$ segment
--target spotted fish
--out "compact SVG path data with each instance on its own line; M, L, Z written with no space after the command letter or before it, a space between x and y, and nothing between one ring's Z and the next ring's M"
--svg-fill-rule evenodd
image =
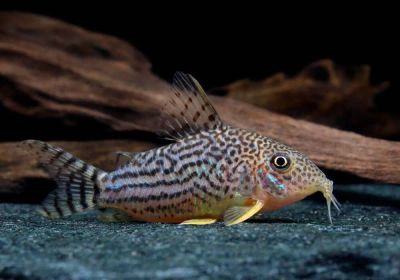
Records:
M225 124L209 101L203 89L193 77L187 74L177 73L174 78L172 99L164 106L162 121L163 134L174 141L171 144L144 152L119 154L128 158L127 162L111 172L106 172L87 163L58 147L36 140L23 141L24 146L36 153L40 165L57 183L57 188L49 194L42 204L41 213L49 218L56 218L98 207L118 209L132 220L169 223L196 224L209 224L222 220L229 226L245 221L257 213L274 210L303 199L307 196L318 191L322 192L327 202L329 219L332 223L330 206L332 202L339 210L339 205L333 194L333 184L314 163L301 153L288 146L260 134Z

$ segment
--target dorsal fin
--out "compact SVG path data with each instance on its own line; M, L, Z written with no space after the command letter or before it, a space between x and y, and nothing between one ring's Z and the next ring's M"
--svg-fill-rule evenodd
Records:
M171 98L165 105L162 112L162 129L161 134L165 135L168 138L176 140L204 131L215 129L223 125L223 124L218 114L210 102L205 92L197 80L190 75L180 72L176 72L174 75L172 88L173 94Z

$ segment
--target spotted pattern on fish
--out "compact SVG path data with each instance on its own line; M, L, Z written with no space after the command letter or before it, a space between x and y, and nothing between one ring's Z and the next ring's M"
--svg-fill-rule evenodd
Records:
M265 159L277 151L289 151L288 147L258 134L229 126L224 126L219 129L199 133L167 146L137 154L129 163L110 173L103 178L101 182L105 189L98 200L101 205L113 205L124 210L130 211L134 214L145 214L149 220L161 220L165 218L183 220L191 216L211 217L219 209L219 214L234 204L237 194L244 197L250 196L257 181L256 172L258 166L263 166L278 183L280 176L265 166ZM313 175L319 171L308 168L301 172ZM302 156L299 152L293 155Z
M122 155L128 158L127 162L108 174L76 158L61 149L39 141L31 140L25 142L30 149L36 151L39 163L57 182L58 188L47 197L43 204L43 212L48 217L60 217L95 207L120 209L134 219L145 221L179 223L194 220L194 223L206 224L223 218L229 226L243 221L260 211L271 211L299 200L317 191L322 191L327 200L330 220L330 202L338 208L338 203L332 193L332 182L326 178L316 165L301 153L268 137L249 131L224 124L209 101L204 91L194 78L185 74L179 74L174 78L173 97L164 107L163 130L161 134L176 141L168 145L140 153L118 152L118 156Z

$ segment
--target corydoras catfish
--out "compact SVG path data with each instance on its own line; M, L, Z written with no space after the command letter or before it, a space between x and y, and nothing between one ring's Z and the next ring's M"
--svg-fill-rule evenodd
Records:
M178 73L174 76L171 98L163 110L163 134L174 141L171 144L147 151L136 153L123 152L128 160L111 172L106 172L87 163L58 147L36 140L23 141L23 146L35 152L40 166L57 182L57 188L42 202L41 213L49 218L57 218L94 208L110 208L117 209L129 219L152 222L191 224L201 225L223 220L226 225L238 224L258 213L277 209L298 201L316 192L322 192L327 202L329 220L331 221L330 206L332 202L339 210L339 205L333 194L333 184L316 165L303 154L290 147L270 138L251 131L230 126L224 123L208 99L205 92L196 80L188 74Z

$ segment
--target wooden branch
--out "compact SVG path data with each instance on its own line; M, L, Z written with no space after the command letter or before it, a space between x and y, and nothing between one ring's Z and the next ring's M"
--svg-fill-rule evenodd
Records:
M157 132L159 110L169 97L169 84L152 74L149 62L136 50L124 42L112 37L92 33L59 21L33 15L17 13L0 13L0 70L1 104L6 112L23 116L27 124L33 119L39 120L45 128L50 118L66 125L76 125L76 119L100 123L105 130L130 132L139 131ZM319 165L326 168L348 172L364 178L391 183L400 183L400 143L374 139L273 113L239 101L218 97L211 97L222 117L227 123L259 132L295 147L306 154ZM47 137L57 138L59 131L49 131ZM25 127L18 127L20 131Z

